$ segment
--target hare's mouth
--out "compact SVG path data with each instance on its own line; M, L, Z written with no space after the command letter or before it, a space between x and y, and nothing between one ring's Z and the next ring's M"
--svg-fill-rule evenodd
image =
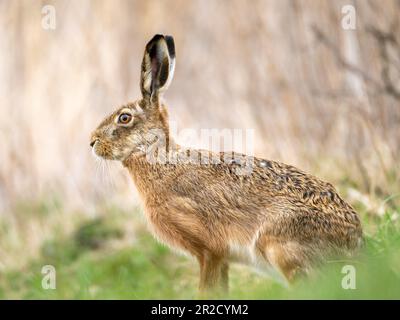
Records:
M103 158L103 155L98 151L100 151L98 147L99 143L99 141L97 140L93 142L92 147L92 155L96 158Z
M130 154L129 150L118 148L112 147L114 146L106 141L104 141L97 139L93 144L92 148L92 152L95 158L101 158L105 160L113 160L122 161Z
M93 154L95 158L100 158L98 157L108 160L113 160L114 158L112 154L104 144L98 139L96 140L95 140L92 146L92 154Z

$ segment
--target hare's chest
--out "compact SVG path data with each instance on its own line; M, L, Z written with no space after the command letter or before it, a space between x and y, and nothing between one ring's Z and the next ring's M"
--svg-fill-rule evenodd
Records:
M187 242L182 236L177 229L175 224L173 220L167 212L159 209L153 210L150 208L145 208L145 215L147 222L149 230L156 239L160 242L168 246L179 253L183 253L186 255L188 250L187 246Z

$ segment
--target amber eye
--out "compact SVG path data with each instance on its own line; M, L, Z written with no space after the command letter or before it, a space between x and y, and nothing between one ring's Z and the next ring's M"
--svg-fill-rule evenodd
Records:
M119 116L118 121L119 123L123 124L127 124L131 121L132 117L133 116L127 113L123 113Z

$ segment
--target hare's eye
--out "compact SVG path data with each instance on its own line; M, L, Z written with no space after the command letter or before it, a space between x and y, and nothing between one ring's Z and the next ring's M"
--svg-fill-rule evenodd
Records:
M123 124L127 124L131 121L132 117L133 116L127 113L123 113L119 116L118 121L119 123Z

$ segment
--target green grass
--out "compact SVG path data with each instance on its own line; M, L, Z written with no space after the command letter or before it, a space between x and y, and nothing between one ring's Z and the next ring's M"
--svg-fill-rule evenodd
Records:
M154 240L144 227L140 228L135 241L121 246L112 245L124 239L124 232L114 213L106 219L98 219L87 221L78 226L72 234L66 235L60 234L42 244L41 255L20 269L0 273L0 298L5 299L149 299L195 299L197 295L198 268L195 262L188 258L179 256ZM232 266L230 276L230 294L221 298L246 299L395 299L400 299L400 232L399 221L394 219L393 214L387 213L383 218L364 218L364 227L366 231L366 245L360 256L355 259L346 261L332 261L316 271L311 277L299 280L289 289L242 266ZM41 270L44 265L53 265L56 269L56 290L42 290L42 277ZM344 265L353 265L356 271L356 289L343 289L341 283L345 275L341 272Z

